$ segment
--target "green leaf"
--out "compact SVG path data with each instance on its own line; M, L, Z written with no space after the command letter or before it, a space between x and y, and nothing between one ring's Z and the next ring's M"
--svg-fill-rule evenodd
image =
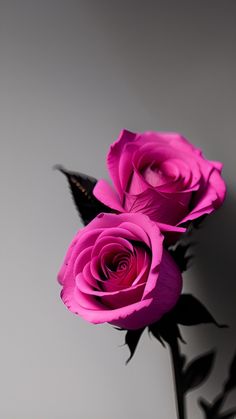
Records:
M183 386L184 392L188 392L201 385L208 377L212 369L215 357L215 352L211 351L195 359L187 365L184 371L183 372Z

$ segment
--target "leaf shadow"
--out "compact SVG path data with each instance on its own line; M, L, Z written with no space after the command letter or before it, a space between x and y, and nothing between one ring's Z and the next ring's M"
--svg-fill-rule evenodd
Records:
M193 273L190 280L194 289L193 293L197 295L217 318L219 322L228 324L229 328L223 337L221 333L215 333L215 330L207 328L200 329L198 333L198 342L207 346L212 344L212 340L217 348L219 362L217 362L213 380L206 390L207 395L217 393L219 387L224 380L225 374L230 362L232 351L235 347L236 320L235 311L236 280L235 255L236 219L235 215L236 203L236 196L235 192L229 189L226 201L221 209L204 221L203 226L194 236L195 241L197 236L198 245L195 250L195 261ZM220 396L218 395L211 404L201 400L201 406L207 419L227 419L236 418L236 413L232 405L232 398L226 401L226 405L229 410L219 416L211 410L214 403L220 403ZM226 396L221 402L226 400ZM231 390L235 391L235 387Z
M206 419L234 419L236 415L236 405L234 409L226 410L224 409L224 405L227 399L230 394L236 387L236 351L232 360L227 377L222 387L222 390L217 396L211 403L207 402L206 400L201 398L199 401L199 404L203 411Z

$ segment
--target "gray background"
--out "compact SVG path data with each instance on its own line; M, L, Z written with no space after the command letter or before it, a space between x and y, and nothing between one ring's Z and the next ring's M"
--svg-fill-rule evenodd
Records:
M235 145L236 0L137 1L7 0L0 2L0 56L1 206L1 294L0 317L1 342L0 347L0 419L136 419L175 418L174 397L168 352L145 334L132 361L126 368L127 348L120 347L125 336L108 325L96 326L90 325L68 312L60 301L56 275L67 247L76 230L81 226L62 175L51 170L54 163L62 163L68 168L92 174L96 177L106 177L105 156L109 145L123 127L134 131L155 130L172 130L181 132L204 151L208 158L221 160L225 163L224 173L229 189L227 201L222 209L206 221L203 229L198 232L195 265L185 277L185 289L194 293L205 302L218 320L232 325L228 331L208 326L182 330L188 344L183 349L193 356L215 347L219 348L216 366L208 383L188 397L189 418L198 419L203 417L197 408L196 397L201 394L211 399L220 389L231 356L236 348L235 298L236 294L234 245L235 231ZM228 401L229 407L235 398L235 392Z

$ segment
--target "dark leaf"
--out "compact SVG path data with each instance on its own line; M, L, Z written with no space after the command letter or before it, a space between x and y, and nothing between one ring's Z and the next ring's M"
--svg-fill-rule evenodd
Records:
M236 352L231 363L229 372L229 376L225 384L225 386L224 388L227 393L236 387Z
M219 418L220 419L235 419L236 417L236 410L231 410L227 412L220 415Z
M163 346L165 346L165 342L169 344L171 344L173 340L179 339L182 343L185 343L181 335L180 330L175 320L172 315L172 311L162 317L158 322L154 323L149 326L149 330L153 335L156 339L158 339Z
M204 220L207 216L208 215L204 215L194 220L187 221L187 222L181 225L187 228L187 235L189 236L195 230L197 230L201 228Z
M190 243L186 244L182 244L180 243L174 248L169 249L169 252L179 267L182 273L188 269L190 260L192 259L193 255L189 254L188 256L187 254L189 249L192 244Z
M231 410L224 413L214 412L211 407L211 405L203 400L202 400L199 402L205 414L205 418L208 419L235 419L236 415L236 410Z
M193 228L196 229L200 229L202 226L203 221L204 221L207 216L208 215L202 215L202 216L196 219L191 222Z
M212 404L211 406L211 410L212 416L216 415L220 410L221 409L223 404L225 400L225 396L224 394L220 394L215 400Z
M208 377L212 369L215 356L215 353L216 352L212 351L202 356L197 358L187 365L183 373L183 384L184 392L187 392L201 385Z
M179 299L177 304L173 311L174 318L175 318L177 323L183 325L188 326L201 324L208 323L212 323L220 327L227 327L216 322L216 321L210 313L204 306L200 301L190 294L182 294Z
M208 418L210 419L211 404L205 400L204 399L200 399L199 402L200 405L205 413L207 419Z
M92 192L97 182L95 178L85 175L85 174L68 171L58 164L55 168L64 174L67 178L71 191L76 207L83 222L86 225L100 213L105 212L111 212L111 210L96 199Z
M149 332L150 333L160 342L163 347L165 347L165 343L160 334L160 332L158 328L159 327L151 328L151 327L150 325L148 330Z
M199 403L202 408L204 411L207 419L220 419L221 417L220 411L224 402L225 398L224 394L220 394L215 400L214 402L210 403L202 399L199 400Z
M143 332L145 328L141 328L143 329L132 330L128 330L125 337L125 344L127 344L129 348L130 352L130 355L126 362L126 364L130 361L134 354L139 341Z
M186 363L187 358L186 357L185 355L181 354L180 357L180 363L181 371L183 369Z

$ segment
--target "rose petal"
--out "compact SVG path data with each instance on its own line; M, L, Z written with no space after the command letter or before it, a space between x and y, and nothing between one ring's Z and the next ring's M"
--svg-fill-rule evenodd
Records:
M106 180L102 179L96 183L96 184L93 190L93 195L100 201L105 205L119 212L123 212L123 209L121 205L119 196L116 192Z
M119 161L123 151L123 147L129 142L133 142L136 136L136 134L126 130L122 130L119 137L117 141L116 141L111 145L110 150L107 157L107 163L110 174L116 187L119 194L122 194L122 188L119 176Z

